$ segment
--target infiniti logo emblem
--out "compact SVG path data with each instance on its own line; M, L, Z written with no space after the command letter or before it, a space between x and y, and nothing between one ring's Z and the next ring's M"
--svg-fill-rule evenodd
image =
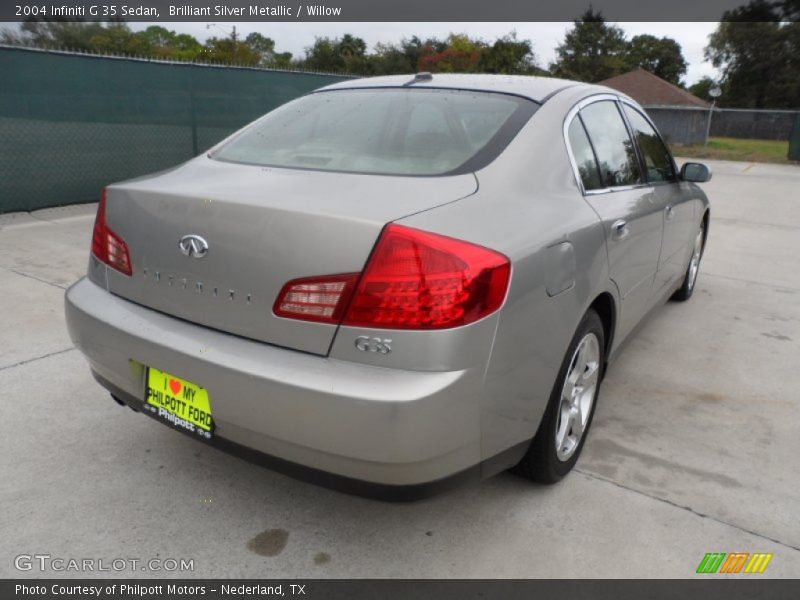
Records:
M197 235L186 235L180 239L179 244L182 253L186 256L198 259L203 258L208 253L209 245L205 239Z

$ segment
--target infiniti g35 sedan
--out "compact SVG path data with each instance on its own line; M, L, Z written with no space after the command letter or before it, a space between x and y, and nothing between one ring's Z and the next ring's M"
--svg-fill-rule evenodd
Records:
M411 498L464 480L485 478L509 468L540 482L556 482L572 469L586 440L606 367L645 316L667 299L686 300L692 295L709 227L709 202L698 186L712 175L702 163L686 163L680 170L647 114L631 99L607 88L551 78L422 74L343 81L280 106L194 159L170 170L109 186L100 195L87 275L66 292L66 312L71 338L88 359L94 377L119 402L201 441L294 476L378 497Z

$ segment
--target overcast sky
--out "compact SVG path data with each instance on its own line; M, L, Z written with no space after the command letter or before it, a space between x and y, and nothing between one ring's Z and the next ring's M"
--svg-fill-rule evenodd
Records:
M152 23L134 22L128 24L136 31L155 24L183 33L190 33L203 43L210 36L222 37L229 34L233 25L241 36L256 31L275 40L278 52L290 52L297 57L302 57L305 49L313 44L315 37L338 37L345 33L351 33L364 39L371 50L377 42L395 42L416 35L421 38L434 37L443 38L452 33L463 33L489 41L515 30L519 39L531 39L538 64L545 68L555 59L555 47L563 41L565 32L574 25L570 22L560 23L476 23L472 22L438 23L425 22L411 23L253 22L208 24L200 22L173 22ZM716 78L718 74L711 64L705 61L703 51L709 36L717 27L717 22L682 22L676 23L660 22L618 23L629 38L644 33L660 37L667 36L673 38L681 45L683 54L689 65L685 79L688 86L707 75ZM17 27L8 23L0 23L0 27Z
M555 58L555 48L563 39L566 31L572 26L572 22L562 23L358 23L307 22L303 23L259 22L224 23L208 28L206 23L193 22L177 23L159 23L169 29L192 34L202 42L209 36L223 36L235 25L239 34L244 35L256 31L276 41L276 49L281 52L287 51L296 56L302 56L304 48L312 45L315 37L321 36L338 37L345 33L351 33L365 39L371 50L376 42L398 42L404 37L445 37L450 33L464 33L491 41L516 29L519 38L532 40L538 64L545 67ZM666 36L673 38L681 45L684 56L689 64L685 80L690 86L705 75L716 76L714 68L704 60L703 51L709 36L716 28L717 24L708 22L682 23L647 22L643 23L618 23L629 37L645 33L659 37ZM133 29L143 29L152 23L130 23Z

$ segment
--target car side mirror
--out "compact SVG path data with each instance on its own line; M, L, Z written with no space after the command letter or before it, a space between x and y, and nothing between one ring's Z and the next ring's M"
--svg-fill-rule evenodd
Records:
M707 166L705 164L692 162L688 162L683 164L680 171L681 179L688 182L703 183L710 181L712 177L712 170Z

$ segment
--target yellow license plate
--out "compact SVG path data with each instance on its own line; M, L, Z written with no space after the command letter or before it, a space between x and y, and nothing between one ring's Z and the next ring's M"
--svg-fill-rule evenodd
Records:
M155 416L169 423L177 428L186 430L206 439L211 439L214 427L208 394L205 389L189 381L151 367L147 371L147 383L145 409Z

